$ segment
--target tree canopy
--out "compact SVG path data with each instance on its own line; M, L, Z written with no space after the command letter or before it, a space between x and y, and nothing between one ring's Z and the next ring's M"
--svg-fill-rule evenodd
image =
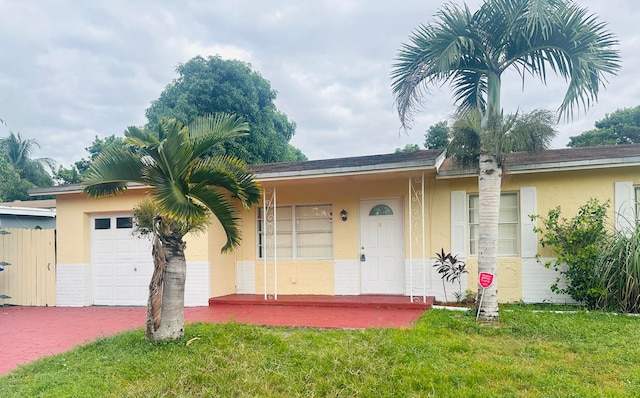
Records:
M416 144L407 144L402 148L397 148L395 149L395 153L403 153L416 152L421 150L420 146Z
M153 129L159 119L165 117L174 118L186 125L192 122L198 117L221 112L235 114L245 119L250 124L250 134L222 144L217 148L218 153L232 154L251 164L285 161L306 160L305 156L298 150L290 146L289 142L295 132L296 124L274 105L277 94L268 81L257 72L252 70L250 65L237 60L224 60L218 56L205 58L198 56L175 68L179 76L165 88L158 99L154 100L146 112L148 123L147 127Z
M424 146L427 149L437 149L446 148L449 142L449 129L447 121L442 121L430 126L425 135L425 139Z
M608 145L616 145L640 143L640 106L625 108L618 109L610 114L606 114L604 118L595 122L595 129L586 131L577 136L570 137L569 147L578 147Z
M19 174L14 170L12 165L8 163L4 156L0 156L0 202L20 201L29 200L28 190L34 187L32 184L25 180L21 179Z
M53 161L48 158L33 158L33 153L40 145L33 139L28 139L24 138L18 133L10 132L6 138L0 139L0 157L2 158L0 162L1 175L0 184L0 200L4 201L25 200L31 200L28 194L28 190L37 187L45 187L53 185L53 180L46 168L53 166Z

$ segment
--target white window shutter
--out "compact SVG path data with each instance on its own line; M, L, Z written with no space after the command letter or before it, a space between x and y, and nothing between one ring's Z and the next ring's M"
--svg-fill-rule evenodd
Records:
M459 259L466 258L467 232L466 216L467 210L466 195L466 191L462 190L460 191L451 191L451 253L458 256Z
M635 214L635 195L633 183L624 181L626 182L614 182L614 223L616 230L621 232L625 231L629 231L634 227L636 215Z
M520 192L520 211L521 233L521 258L530 258L535 257L538 251L538 238L533 229L536 225L536 222L531 220L531 215L537 215L537 204L536 187L521 187Z

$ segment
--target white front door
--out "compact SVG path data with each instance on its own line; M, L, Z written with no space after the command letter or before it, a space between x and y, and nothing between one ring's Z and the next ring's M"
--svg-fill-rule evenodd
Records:
M360 237L361 244L360 257L361 279L361 293L366 294L405 294L404 265L403 212L402 201L399 197L394 199L368 200L361 200L360 205Z
M148 287L153 270L150 240L136 237L132 234L133 228L132 218L130 214L114 214L110 215L98 215L91 218L91 258L93 305L146 305L148 294Z

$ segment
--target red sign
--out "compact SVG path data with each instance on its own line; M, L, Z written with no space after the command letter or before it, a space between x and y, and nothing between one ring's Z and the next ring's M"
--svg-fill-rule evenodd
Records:
M491 286L493 282L494 276L494 274L489 273L485 272L481 272L480 274L479 272L479 283L482 288L485 289Z

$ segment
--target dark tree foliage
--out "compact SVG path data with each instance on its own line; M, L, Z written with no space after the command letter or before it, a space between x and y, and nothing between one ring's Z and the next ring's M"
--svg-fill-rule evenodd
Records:
M218 56L205 58L198 56L175 68L179 76L165 88L158 99L154 100L146 112L149 128L153 128L161 117L175 118L186 125L192 122L196 117L221 112L235 114L242 117L250 123L250 135L236 139L218 148L215 153L227 153L238 157L251 164L298 160L306 160L300 151L289 148L288 142L294 136L296 125L286 115L277 109L274 103L277 93L271 88L270 83L257 72L252 70L249 64L236 60L224 60Z
M426 149L439 149L446 148L449 142L449 129L447 121L442 121L430 126L425 135L425 140L424 145Z
M12 165L7 162L4 156L0 156L0 202L8 202L22 200L22 201L31 199L28 194L28 190L34 187L32 184L25 180L21 179L19 174L14 169Z
M40 145L33 139L28 139L24 138L18 133L9 132L9 136L0 139L0 156L2 160L0 164L0 201L30 200L35 198L29 197L27 190L38 187L45 187L53 185L53 180L51 176L47 171L47 167L53 167L53 160L46 158L32 158L33 152Z
M595 123L595 129L586 131L579 135L570 138L569 147L579 147L609 145L616 145L640 143L640 105L632 108L625 108L619 109L610 114L606 114L604 118Z
M404 148L397 148L395 149L395 153L401 153L416 152L420 150L420 149L419 145L415 144L406 144Z

